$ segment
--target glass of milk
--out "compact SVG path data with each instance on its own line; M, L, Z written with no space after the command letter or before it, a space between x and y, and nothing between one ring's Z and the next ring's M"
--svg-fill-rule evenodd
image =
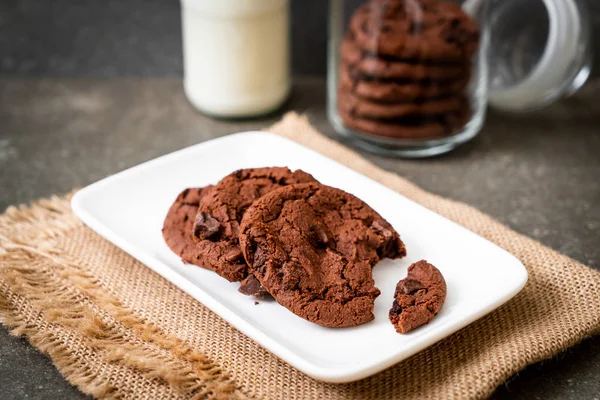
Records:
M181 0L182 12L184 68L184 88L189 101L200 111L209 115L222 118L239 118L252 117L268 113L280 107L289 96L291 88L289 30L289 0Z

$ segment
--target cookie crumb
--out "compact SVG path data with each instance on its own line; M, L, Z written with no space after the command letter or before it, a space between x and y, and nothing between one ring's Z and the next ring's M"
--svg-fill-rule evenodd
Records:
M240 286L238 289L239 292L245 295L252 296L259 299L263 299L269 295L269 294L260 283L253 274L249 274L240 284Z
M256 301L255 300L254 305L259 305L259 303L260 302Z

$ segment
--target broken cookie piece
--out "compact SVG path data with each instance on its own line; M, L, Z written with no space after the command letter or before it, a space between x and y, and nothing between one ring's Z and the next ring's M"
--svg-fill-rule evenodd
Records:
M393 305L389 312L389 318L398 333L407 333L422 325L427 324L433 317L439 313L445 301L447 289L445 280L438 269L424 260L422 260L411 265L408 270L408 274L406 278L398 282L394 296L394 300Z

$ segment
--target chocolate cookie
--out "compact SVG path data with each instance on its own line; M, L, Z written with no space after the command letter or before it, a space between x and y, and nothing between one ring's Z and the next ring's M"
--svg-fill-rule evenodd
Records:
M428 100L424 100L416 102L398 103L394 104L390 103L379 103L362 99L348 91L340 91L338 94L338 106L346 113L360 118L373 119L395 119L411 115L422 116L443 114L450 113L458 113L468 105L468 101L464 95L460 95Z
M429 64L419 60L410 62L404 60L384 59L363 53L348 36L343 41L341 46L340 53L341 60L350 67L352 75L363 77L367 77L385 79L407 79L416 81L423 80L439 80L446 81L456 79L462 79L470 77L470 67L469 63L446 64Z
M244 215L240 231L240 244L249 267L260 282L278 302L300 317L325 327L344 327L362 324L373 319L374 300L381 292L373 285L372 268L381 258L400 258L407 253L398 234L385 219L358 198L341 190L315 183L288 186L274 191L257 200Z
M249 274L247 266L239 246L239 225L246 210L253 202L271 191L286 185L316 181L311 175L299 170L293 172L287 168L274 167L239 170L225 177L200 201L193 229L193 236L196 243L196 258L199 264L216 272L221 276L231 281L243 281ZM249 283L245 282L241 289L246 291L245 286Z
M449 113L444 115L408 117L393 120L373 119L360 118L347 112L343 108L338 108L338 112L344 123L349 128L379 136L407 139L439 138L453 134L464 126L468 122L470 115L469 109L464 109L457 113Z
M185 262L200 265L196 257L197 251L196 244L192 237L193 226L200 201L212 189L212 185L202 188L198 188L186 189L179 194L169 210L163 224L162 233L165 241L169 248L180 257Z
M479 39L479 30L476 22L457 4L449 1L417 0L396 0L392 1L371 1L358 8L350 21L350 30L359 48L363 51L371 54L409 59L430 60L448 62L458 62L471 59L478 47Z
M209 191L213 185L203 188L186 189L181 193L178 196L168 212L164 222L162 231L165 241L171 250L182 258L184 262L202 266L197 257L198 249L192 235L193 227L200 201ZM268 293L252 275L248 275L241 283L239 291L244 294L260 298L264 298Z
M445 301L447 289L445 280L439 270L432 265L423 260L409 266L408 273L406 278L398 282L394 296L394 300L393 305L389 312L389 318L398 333L406 333L416 328L429 322L433 317L439 313Z
M349 70L342 65L340 72L340 80L339 84L340 90L348 91L363 99L381 102L404 102L443 97L464 92L469 82L468 78L448 81L429 81L421 82L382 80L366 80L359 77L352 76Z

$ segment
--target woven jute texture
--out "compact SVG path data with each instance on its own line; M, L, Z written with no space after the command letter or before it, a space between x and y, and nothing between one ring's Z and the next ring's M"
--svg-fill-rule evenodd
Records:
M42 200L29 207L10 208L0 218L0 317L15 335L25 335L31 343L49 356L63 375L83 392L98 397L129 398L374 399L482 398L490 395L497 385L527 365L551 356L600 330L600 274L502 225L490 217L468 206L427 193L406 180L376 167L345 147L318 134L304 118L290 114L269 130L308 146L372 178L499 245L519 258L528 268L529 281L520 294L497 310L430 348L372 377L349 384L327 384L308 378L260 347L189 296L81 224L71 212L68 196Z

